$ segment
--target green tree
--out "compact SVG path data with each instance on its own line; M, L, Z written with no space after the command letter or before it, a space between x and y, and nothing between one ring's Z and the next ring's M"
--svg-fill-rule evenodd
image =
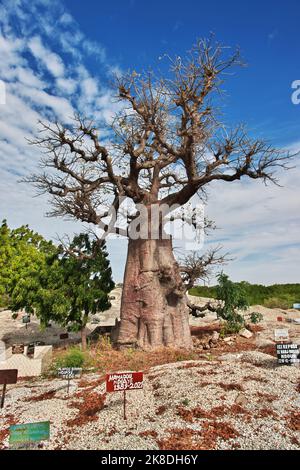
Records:
M38 281L39 287L35 293L33 302L36 313L43 324L47 324L49 320L53 320L71 331L81 331L82 348L86 349L87 342L86 337L86 326L89 316L101 311L107 310L110 306L108 293L114 288L111 269L106 250L105 243L95 239L91 239L88 234L81 234L76 236L68 246L60 246L60 254L50 262L49 266L41 272Z
M9 228L5 219L0 228L0 294L2 298L6 298L7 306L14 312L24 308L27 313L35 313L40 320L42 326L46 325L52 320L72 331L81 331L82 347L86 349L86 326L89 316L110 307L108 294L113 288L112 274L106 250L105 243L86 234L76 235L67 246L55 246L52 242L45 240L42 236L25 226L13 230Z
M247 309L249 306L245 291L242 285L232 282L226 274L222 272L217 277L218 281L217 290L216 288L217 298L221 301L221 305L216 310L218 317L226 320L227 324L226 328L230 331L235 332L239 331L244 324L245 323L244 318L239 312Z
M45 269L47 260L57 253L57 249L52 242L46 240L39 234L29 229L27 225L22 226L16 229L10 229L7 224L6 220L3 220L0 230L0 296L3 303L14 311L24 308L28 312L32 312L32 295L36 288L37 274Z

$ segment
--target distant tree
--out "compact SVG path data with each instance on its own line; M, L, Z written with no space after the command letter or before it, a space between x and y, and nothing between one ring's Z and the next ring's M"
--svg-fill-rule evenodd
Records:
M224 79L234 67L241 64L239 53L227 54L228 50L212 40L200 40L187 56L170 59L170 71L164 76L157 76L152 72L139 74L135 71L117 79L115 86L116 98L120 103L120 112L116 114L112 126L102 122L98 133L94 123L77 116L74 125L51 124L43 123L39 137L33 143L45 151L43 161L46 170L25 180L34 183L41 192L50 194L53 208L50 215L70 217L99 226L106 235L112 230L129 238L127 259L122 296L118 342L119 346L136 345L145 349L166 346L192 348L187 302L186 287L181 277L179 266L173 255L172 240L165 237L164 218L157 224L157 237L151 235L152 221L152 210L166 208L171 212L175 205L184 206L196 193L203 199L208 186L215 182L233 183L245 178L267 182L276 182L274 170L285 167L290 156L261 139L252 138L242 126L227 128L219 118L220 93ZM128 220L128 227L122 228L118 222L122 198L129 198L133 205L139 205ZM139 220L140 232L149 236L136 238L131 236Z

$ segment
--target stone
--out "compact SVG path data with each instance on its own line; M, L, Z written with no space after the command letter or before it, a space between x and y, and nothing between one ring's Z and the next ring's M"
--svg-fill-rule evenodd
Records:
M211 336L211 340L213 343L217 343L219 339L220 335L217 331L213 331L212 338Z
M230 337L226 337L222 340L227 343L228 343L232 342L232 338Z
M229 354L224 354L218 357L218 360L223 361L237 361L241 359L242 355L242 353L227 353Z
M248 339L252 337L253 335L253 333L247 329L245 328L243 328L239 333L240 336Z
M236 398L235 400L235 404L242 406L243 406L247 405L248 401L246 397L243 394L239 393Z

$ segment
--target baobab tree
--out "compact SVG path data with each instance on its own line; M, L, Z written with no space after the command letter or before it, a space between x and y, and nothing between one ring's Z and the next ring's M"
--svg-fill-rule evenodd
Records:
M44 172L30 177L27 181L33 182L41 192L46 192L51 196L53 216L68 216L100 227L106 235L112 230L128 237L128 252L124 278L118 339L118 346L137 345L145 349L167 346L192 348L188 318L189 314L186 292L196 278L201 276L209 264L216 261L216 255L191 258L186 266L180 266L173 254L171 238L166 236L164 225L166 217L175 205L183 206L196 194L202 199L209 184L216 181L231 183L246 178L275 182L274 169L286 166L289 155L261 140L250 137L242 126L227 129L217 116L223 80L232 68L241 64L238 52L230 53L212 40L199 40L185 58L177 57L170 59L170 69L165 76L155 75L152 71L140 74L133 71L115 79L115 95L121 106L102 138L93 123L77 116L73 125L49 124L41 123L41 136L32 143L41 147L46 152L43 158ZM120 211L122 198L128 199L139 208L128 216L128 225L124 228L118 226L117 217ZM157 236L152 236L153 222L152 210L169 207L159 219ZM145 236L136 237L137 226Z

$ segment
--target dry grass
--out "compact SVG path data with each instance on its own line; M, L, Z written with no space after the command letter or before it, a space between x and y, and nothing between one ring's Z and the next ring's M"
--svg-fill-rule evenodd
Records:
M119 351L113 348L109 342L104 339L100 339L97 343L91 346L85 353L85 362L87 366L95 368L98 372L103 374L109 372L113 372L119 370L139 370L148 371L151 367L169 363L190 360L198 359L196 352L179 349L164 348L154 351L143 351L135 349L130 349ZM68 353L68 351L56 350L54 360L54 362Z

